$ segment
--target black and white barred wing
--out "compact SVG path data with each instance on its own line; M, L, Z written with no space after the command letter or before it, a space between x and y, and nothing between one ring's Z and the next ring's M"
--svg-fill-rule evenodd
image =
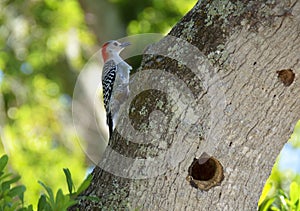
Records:
M117 67L113 60L110 60L104 64L102 75L103 96L104 104L106 112L109 113L110 111L110 110L109 106L112 94L114 83L116 76Z
M102 78L103 96L104 106L106 111L107 121L107 126L108 124L110 134L112 133L113 129L113 124L111 111L110 104L111 99L113 90L113 88L116 76L117 67L113 60L110 60L104 64L102 74Z

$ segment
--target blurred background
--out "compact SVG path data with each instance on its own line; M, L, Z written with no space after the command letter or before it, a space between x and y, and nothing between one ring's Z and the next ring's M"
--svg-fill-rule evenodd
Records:
M72 0L36 0L20 1L0 0L0 127L1 137L0 154L9 154L9 170L22 176L21 181L27 188L25 195L25 203L37 205L36 204L43 188L36 181L41 180L51 187L55 191L61 187L66 193L67 187L62 168L70 168L75 185L79 185L84 178L89 168L93 164L86 156L79 143L73 126L71 109L73 91L78 75L88 60L101 46L107 40L116 39L129 35L148 32L165 33L195 4L196 0L171 0L167 1L155 0L129 0L84 0L80 1Z
M20 1L0 0L0 133L1 137L0 154L9 154L9 170L22 176L21 181L27 188L25 195L25 203L35 205L42 191L41 186L36 182L39 180L43 181L55 191L60 187L66 192L67 188L62 168L69 168L72 174L75 185L79 185L85 177L90 167L93 163L86 157L82 147L90 147L80 145L73 126L72 117L72 96L77 77L87 61L100 47L105 41L119 38L129 35L152 32L166 34L174 24L180 20L195 4L197 0L147 0L143 1L137 0L47 0L43 1L39 0ZM300 181L299 177L300 169L300 123L298 123L294 133L274 169L265 192L266 197L276 194L279 188L288 191L290 181Z

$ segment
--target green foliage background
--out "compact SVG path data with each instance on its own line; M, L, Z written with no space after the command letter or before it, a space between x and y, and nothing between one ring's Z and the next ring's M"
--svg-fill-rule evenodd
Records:
M62 168L67 167L72 171L75 185L81 183L84 178L86 166L84 155L79 145L72 123L71 112L71 97L76 75L90 56L89 50L95 42L94 34L90 33L84 22L84 15L77 1L69 0L55 1L51 0L41 1L6 1L0 0L0 77L1 141L0 154L7 153L10 158L9 166L12 171L22 175L21 181L27 188L25 196L25 203L31 203L36 204L42 189L37 180L43 181L55 190L61 187L66 191L66 187Z
M1 137L0 154L9 154L9 170L22 176L20 182L26 186L25 204L33 204L35 208L39 197L43 190L37 180L42 181L56 192L61 187L65 193L68 189L61 169L66 167L70 169L75 186L81 183L86 173L87 163L72 124L71 109L72 94L77 75L86 62L97 49L97 35L91 32L85 21L85 14L77 0L32 0L24 1L0 0L0 133ZM136 0L106 0L114 6L127 30L128 35L151 32L160 33L165 33L189 11L197 0L148 0L144 1ZM288 193L289 183L283 187L281 183L289 178L299 178L299 176L287 176L275 167L264 191L261 201L274 197L281 189ZM300 124L298 123L291 141L296 148L300 146ZM300 179L293 179L299 183ZM105 13L101 16L110 15Z

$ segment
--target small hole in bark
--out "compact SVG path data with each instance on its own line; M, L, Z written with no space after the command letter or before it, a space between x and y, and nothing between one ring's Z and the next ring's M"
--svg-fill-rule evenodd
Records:
M253 64L254 65L258 64L257 63L256 60Z
M196 158L195 157L191 165L188 170L188 175L186 179L190 184L193 187L200 188L198 189L204 190L208 190L213 187L220 184L224 177L223 174L223 168L219 161L215 158L211 156L204 152L198 159Z
M211 179L214 175L216 170L216 164L214 160L210 158L208 160L204 161L202 161L199 159L193 164L191 172L191 175L194 179L199 180L207 181Z
M295 77L295 72L294 74L293 70L289 69L284 69L282 70L276 71L276 72L278 75L279 80L286 86L290 86L293 82Z
M276 96L277 95L272 96L275 98Z
M232 142L230 142L229 145L230 148L232 146Z

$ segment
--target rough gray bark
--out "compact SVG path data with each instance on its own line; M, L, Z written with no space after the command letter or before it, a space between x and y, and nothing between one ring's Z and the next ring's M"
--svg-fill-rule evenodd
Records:
M184 156L175 161L176 166L172 166L166 157L167 172L153 178L143 179L128 179L115 176L96 167L92 173L94 177L92 183L83 195L95 195L102 199L100 203L81 201L76 207L82 210L99 210L103 209L124 210L132 208L143 210L256 210L259 197L277 156L291 134L296 121L300 118L300 82L299 78L300 64L299 56L300 52L300 2L266 1L199 1L191 11L171 30L170 35L182 38L197 47L210 61L212 65L194 63L193 58L184 55L186 45L171 45L163 40L148 49L147 53L164 52L171 57L167 58L153 55L144 55L140 71L148 71L148 69L160 69L175 75L184 81L195 97L195 103L186 106L176 118L184 116L192 119L193 125L197 125L197 137L189 135L188 131L170 135L169 127L163 130L162 137L154 143L145 145L127 142L116 132L109 145L125 156L143 158L154 157L176 143L189 144L187 148L179 147L174 151L181 155L184 148ZM186 180L188 169L194 158L201 156L204 151L215 158L223 165L224 179L219 186L212 187L207 192L193 188ZM151 111L157 110L158 101L168 102L168 97L158 91L150 90L138 96L132 106L138 111L146 101L147 110L144 116L136 111L129 114L135 128L147 122ZM166 115L162 122L167 122L171 128L180 125L174 120L173 103L163 106L158 109ZM295 74L295 78L290 85L284 84L278 77L277 71L291 69ZM202 70L200 79L188 67L189 65ZM179 64L175 58L187 57L186 65ZM189 116L189 107L197 110L197 117ZM145 82L152 78L144 78Z

